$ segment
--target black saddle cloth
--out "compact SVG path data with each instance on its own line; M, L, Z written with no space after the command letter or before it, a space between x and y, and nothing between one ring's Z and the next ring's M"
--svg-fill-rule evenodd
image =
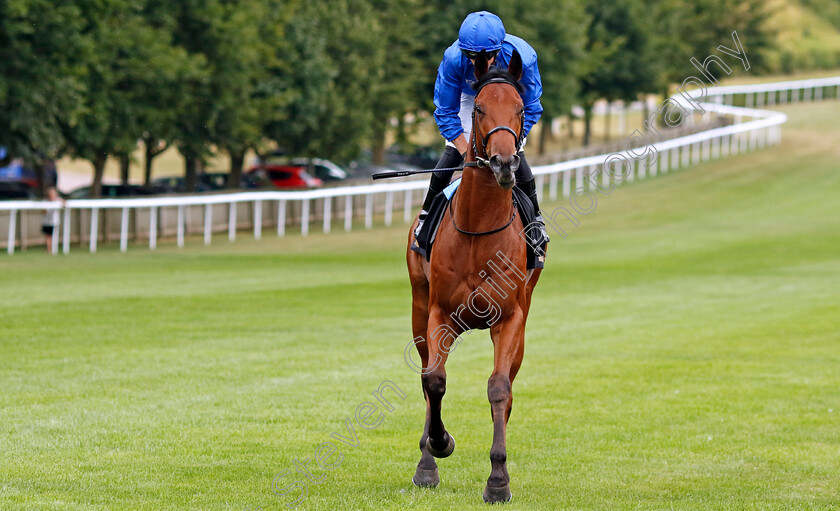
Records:
M536 216L532 202L523 191L514 186L513 190L513 202L525 228L519 234L523 242L527 244L527 269L543 268L545 259L545 251L548 240L541 234L541 230L536 223ZM450 202L446 197L445 193L441 192L434 199L422 228L412 243L410 249L422 255L429 262L439 227ZM512 225L507 228L513 229Z

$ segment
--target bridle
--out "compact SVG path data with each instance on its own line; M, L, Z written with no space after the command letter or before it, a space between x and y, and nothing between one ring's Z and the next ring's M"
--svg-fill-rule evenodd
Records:
M480 135L476 121L476 111L474 107L472 114L473 135L471 140L473 152L476 159L476 167L489 167L489 162L486 151L487 145L491 136L500 131L506 131L513 135L516 141L516 153L520 152L524 137L524 113L521 115L520 132L518 133L508 126L504 125L494 127L485 135L481 137L483 158L479 154L476 142ZM476 92L476 99L484 87L490 84L499 83L506 84L517 87L512 81L502 77L497 77L482 83ZM465 167L474 165L465 164Z
M514 136L516 141L516 153L520 152L524 137L524 113L521 113L520 132L518 133L508 126L504 125L494 127L486 135L481 136L482 148L482 153L485 157L480 157L477 148L476 140L480 137L476 120L476 111L474 107L472 114L472 121L473 131L471 143L473 151L476 161L464 163L464 167L490 167L490 162L487 156L486 150L490 137L495 133L502 131L508 132ZM516 217L517 208L515 195L514 195L512 207L512 212L511 217L507 223L500 227L489 231L477 232L468 231L460 228L455 222L452 206L453 200L449 200L449 216L453 226L459 233L472 236L477 236L494 234L502 231L511 225ZM490 84L497 83L507 84L516 87L515 83L505 78L500 77L493 78L483 83L476 91L476 99L484 87Z

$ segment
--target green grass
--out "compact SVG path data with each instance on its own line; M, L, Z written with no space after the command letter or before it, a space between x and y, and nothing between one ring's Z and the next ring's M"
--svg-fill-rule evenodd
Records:
M34 250L0 260L0 509L147 510L287 508L271 491L272 477L307 457L334 432L345 433L344 422L384 379L397 383L408 395L376 430L357 429L359 448L341 445L343 463L310 489L301 509L484 509L480 495L488 474L491 425L485 387L493 356L486 332L472 332L450 357L443 419L459 442L452 457L439 461L442 483L436 490L418 490L411 485L424 410L418 376L407 368L401 355L409 337L409 290L404 263L405 227L360 232L229 243L218 238L209 250L193 239L183 251L166 244L153 253L138 245L121 255L112 244L93 256L80 250L55 258ZM781 147L725 159L620 187L564 239L554 235L548 265L535 292L523 367L514 385L515 405L509 426L508 454L514 499L505 509L573 509L728 510L836 509L840 502L840 391L840 124L840 102L791 106Z

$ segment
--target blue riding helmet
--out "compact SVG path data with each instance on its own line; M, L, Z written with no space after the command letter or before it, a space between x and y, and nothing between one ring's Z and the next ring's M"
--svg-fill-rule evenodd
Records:
M468 52L478 52L483 51L494 52L501 49L503 40L505 39L506 33L502 20L494 14L486 11L470 13L465 19L460 27L458 43L461 50Z

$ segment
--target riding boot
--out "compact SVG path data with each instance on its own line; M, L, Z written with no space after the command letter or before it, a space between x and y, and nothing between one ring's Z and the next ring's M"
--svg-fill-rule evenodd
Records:
M425 197L422 209L419 215L418 224L414 232L415 237L418 235L428 215L428 211L435 197L444 190L449 183L454 173L454 169L449 171L436 172L432 174L429 188ZM447 146L435 168L449 168L456 167L462 164L464 159L462 155L458 152L456 148Z
M519 182L516 184L529 198L533 205L536 217L535 220L538 225L540 235L546 244L550 241L546 228L545 223L542 217L536 191L535 178L532 177L529 181ZM543 241L539 245L543 245Z

